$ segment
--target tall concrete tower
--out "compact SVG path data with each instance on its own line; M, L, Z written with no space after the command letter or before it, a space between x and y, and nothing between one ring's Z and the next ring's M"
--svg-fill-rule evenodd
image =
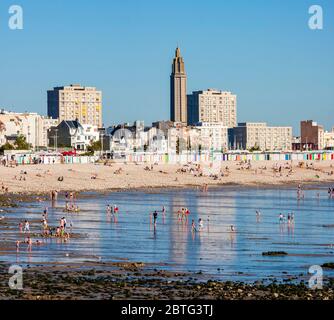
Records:
M186 76L184 61L181 55L179 47L177 48L175 53L175 57L173 61L171 79L171 121L176 122L180 122L187 125L187 74Z

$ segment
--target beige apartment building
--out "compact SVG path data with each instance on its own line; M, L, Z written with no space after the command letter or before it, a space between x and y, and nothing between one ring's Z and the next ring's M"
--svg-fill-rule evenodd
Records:
M334 128L332 128L332 131L328 132L329 131L324 132L324 140L323 144L325 149L327 148L328 149L334 149Z
M248 150L252 148L258 148L262 151L287 151L292 150L292 127L271 127L264 123L250 123L239 123L238 127L236 127L230 131L230 144L236 149Z
M0 110L0 146L6 143L9 138L13 137L17 137L19 135L23 135L28 143L32 145L33 148L46 147L48 146L48 130L52 127L58 125L58 120L42 116L35 113L23 113L9 112L4 110Z
M207 123L220 123L224 126L231 128L236 127L237 123L237 96L229 92L220 91L209 89L205 91L196 91L189 95L187 100L188 102L188 125L195 125L200 122Z
M69 121L78 120L82 124L95 125L100 128L103 126L102 117L102 92L93 87L85 87L76 84L74 85L60 87L56 87L52 90L48 91L48 116L56 119L58 118L60 122L64 120Z

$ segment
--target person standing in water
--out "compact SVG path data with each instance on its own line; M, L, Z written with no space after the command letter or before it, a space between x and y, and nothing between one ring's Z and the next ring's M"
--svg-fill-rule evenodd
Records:
M192 222L191 228L192 232L195 232L196 231L196 227L195 222L193 219Z
M156 227L158 215L157 211L154 211L153 213L153 217L154 227Z
M198 231L202 231L204 227L203 220L200 218L199 217L198 224Z
M24 232L25 233L27 232L30 233L30 225L28 221L26 220L25 219Z

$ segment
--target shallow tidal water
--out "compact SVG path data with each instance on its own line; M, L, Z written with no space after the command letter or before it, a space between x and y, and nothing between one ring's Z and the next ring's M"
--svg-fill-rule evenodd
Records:
M310 266L334 261L334 199L329 199L326 185L305 189L305 198L298 201L296 188L216 188L204 193L199 190L159 190L149 193L141 191L100 194L89 193L77 201L81 213L63 213L65 202L63 196L51 207L51 203L28 203L7 213L8 219L29 219L32 232L39 232L41 228L40 220L45 206L49 206L49 224L55 227L64 215L67 219L68 225L72 222L74 232L84 236L65 243L58 239L43 240L45 244L39 247L34 246L31 253L26 250L26 245L21 245L20 252L16 254L15 241L24 237L19 234L16 224L0 232L2 240L13 242L13 251L0 252L0 260L13 264L62 263L93 261L111 262L127 260L154 264L154 268L172 271L202 273L202 277L224 280L252 281L261 280L306 277ZM176 211L182 207L187 207L191 211L188 226L179 223ZM160 212L156 229L150 224L150 213L156 210L161 211L163 204L167 210L165 220ZM119 208L118 223L113 222L112 217L106 213L106 204L116 204ZM279 223L279 216L281 212L286 215L292 211L296 217L293 225ZM200 232L191 232L191 219L197 222L200 217L204 222L204 229ZM288 256L261 256L266 251L286 251ZM325 276L334 276L334 271L324 270ZM261 218L257 220L255 210L261 210ZM230 225L235 225L236 232L230 232Z

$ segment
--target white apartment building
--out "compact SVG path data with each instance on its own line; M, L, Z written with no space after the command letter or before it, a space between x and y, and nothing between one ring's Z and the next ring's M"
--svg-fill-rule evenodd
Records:
M271 127L264 123L239 123L238 127L236 127L232 130L232 134L230 137L230 143L235 149L239 149L248 150L252 148L258 148L262 151L287 151L292 150L292 127Z
M189 95L187 100L188 102L188 125L195 125L200 122L213 123L220 123L224 126L231 128L235 127L237 124L237 96L229 92L220 91L209 89L205 91L196 91Z
M167 133L168 145L168 153L173 154L179 153L180 154L186 152L199 150L200 146L200 138L199 131L193 128L180 125L169 128Z
M323 144L323 145L325 149L328 148L334 148L334 128L332 128L332 131L328 132L329 131L324 132L323 139L324 139Z
M102 92L97 90L95 87L84 87L77 84L61 87L56 87L52 90L48 90L48 116L54 118L58 118L60 122L64 120L73 121L77 120L82 124L87 124L94 125L100 128L102 127Z
M48 140L47 135L48 131L52 126L56 126L58 123L58 119L53 119L39 115L36 113L21 113L9 112L4 110L0 110L0 146L6 143L7 139L6 137L22 135L26 138L27 143L31 144L33 148L44 147L48 147Z
M226 151L228 148L228 127L223 125L219 123L198 123L196 127L195 127L199 132L201 144L204 149L213 151L218 152Z

